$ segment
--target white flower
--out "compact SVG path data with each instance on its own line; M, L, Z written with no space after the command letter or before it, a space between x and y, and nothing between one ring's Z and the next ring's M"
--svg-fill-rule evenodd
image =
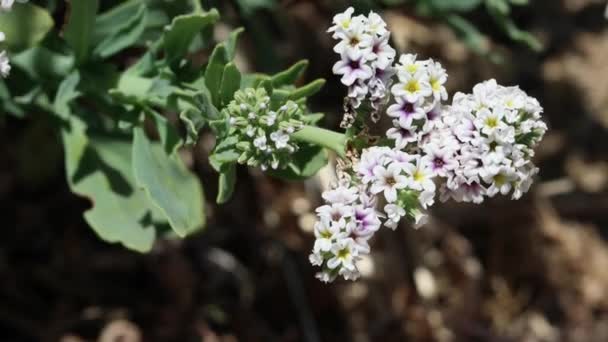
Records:
M344 32L350 29L352 21L352 15L354 12L354 8L349 6L345 11L334 16L333 21L333 26L328 29L328 32L335 32L334 38L338 37L336 35Z
M347 270L354 271L355 267L354 261L355 262L358 255L358 251L355 247L354 240L349 238L345 238L340 240L333 244L331 251L333 253L333 257L327 261L327 266L331 269L335 269L339 267Z
M406 215L405 209L395 204L388 204L384 206L384 211L387 216L387 220L384 225L394 230L398 225L402 217Z
M275 144L276 148L280 149L288 147L288 143L290 139L289 135L284 132L280 130L270 134L270 138Z
M492 110L484 108L477 112L477 117L474 122L476 127L480 129L483 134L489 135L493 134L495 130L499 130L505 128L506 124L502 121L503 115L503 111L500 109L496 109Z
M399 74L399 78L400 82L394 85L391 89L391 91L395 97L404 97L406 101L413 103L424 97L426 97L432 94L432 90L427 73L420 71L416 73Z
M267 145L267 139L265 135L263 135L254 139L253 144L256 148L262 151L264 151L268 148Z
M511 168L503 166L498 167L496 166L490 166L485 168L482 174L483 180L490 185L487 189L487 195L491 197L500 192L501 194L506 195L511 191L512 187L512 182L516 180L517 176L515 172Z
M365 60L362 52L358 50L354 50L350 49L340 55L342 59L333 66L333 73L337 75L343 75L341 81L344 85L349 86L353 85L358 80L366 80L373 76L373 71L369 65L365 64L366 60Z
M355 202L358 198L358 192L356 188L352 187L339 186L335 188L324 192L321 196L328 202L334 204L338 203L345 204L349 204Z
M3 77L7 77L10 72L11 68L8 57L5 51L1 51L0 54L0 75Z
M14 0L1 0L0 3L0 12L3 11L10 11L14 3Z
M367 18L367 31L372 34L379 36L384 36L388 34L388 32L386 28L386 24L382 17L376 13L371 10Z
M447 91L444 85L447 80L447 74L445 70L441 65L442 64L432 61L430 61L427 67L428 72L429 76L429 81L434 97L438 100L446 100L448 96Z
M334 242L342 239L346 238L346 233L340 230L340 227L331 224L331 222L325 220L317 221L314 227L314 233L316 238L315 243L313 249L313 253L325 252L329 252L332 247Z
M409 101L405 98L397 97L396 99L396 103L390 106L387 110L387 115L397 119L400 126L404 128L409 128L412 126L413 120L418 120L424 118L426 114L423 109L421 105L421 99L414 101Z
M408 181L407 177L401 174L402 169L398 165L392 164L386 168L383 166L377 166L373 169L376 180L371 184L370 191L375 194L383 192L386 200L390 203L397 201L397 190L405 188L407 185Z
M404 54L400 56L399 63L397 67L399 79L403 82L403 79L409 75L415 74L419 72L426 67L426 61L417 61L417 56L413 54Z
M335 35L341 40L338 44L334 46L334 52L341 54L345 53L349 50L358 50L362 49L365 54L371 53L372 47L370 46L365 46L361 43L369 39L369 35L365 31L366 28L363 22L359 21L352 21L348 30L340 32Z
M365 49L371 52L373 56L370 60L373 60L372 66L376 69L384 70L391 66L393 62L396 55L396 51L390 46L389 41L389 35L383 36L369 35L365 37L361 45Z
M429 164L428 159L418 157L415 164L413 164L413 168L409 172L411 176L409 187L415 190L422 191L430 191L434 192L436 188L435 184L433 181L434 174L433 170Z
M325 205L320 207L316 209L319 217L323 220L327 220L333 222L338 226L342 228L346 226L346 219L353 215L353 207L339 203L334 203L330 205Z
M401 127L394 127L387 130L386 135L389 139L395 140L395 147L399 149L403 149L410 143L418 141L418 136L412 128L405 128Z
M458 166L458 162L454 157L452 149L446 148L441 148L434 145L426 146L426 151L427 155L422 158L429 164L431 169L436 175L444 177L448 176L448 172L454 170Z

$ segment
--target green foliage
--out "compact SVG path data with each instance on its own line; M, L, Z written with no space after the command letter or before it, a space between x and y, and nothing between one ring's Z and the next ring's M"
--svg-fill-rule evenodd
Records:
M499 61L499 57L491 52L487 43L489 39L478 27L466 17L468 13L484 8L503 32L512 40L525 45L535 51L540 51L542 47L539 41L529 33L518 28L511 16L511 6L522 6L528 4L528 0L373 0L369 0L365 6L376 10L381 6L411 6L417 15L441 20L448 24L471 50L479 54L486 55L495 61Z
M325 82L318 79L300 87L295 86L309 63L303 61L276 75L243 74L233 62L242 28L232 31L224 42L214 42L210 33L219 18L218 10L203 11L198 2L189 2L194 8L171 2L144 0L129 0L98 14L103 2L96 0L70 1L61 27L55 29L49 12L34 5L16 4L13 12L0 15L0 30L6 31L11 52L12 74L7 80L0 80L0 97L3 110L21 118L29 112L49 113L63 143L67 182L74 193L90 200L91 207L84 214L85 220L102 239L141 252L149 251L160 234L171 230L183 238L205 226L205 199L202 182L181 160L180 152L196 144L202 131L207 129L216 136L217 145L208 160L218 172L218 204L229 200L236 186L237 163L242 154L236 152L244 143L230 136L230 118L222 114L241 89L252 88L267 91L273 111L288 100L298 112L298 124L313 125L323 117L321 113L309 114L305 99L319 91ZM327 148L341 148L333 135L332 145L306 136L315 134L315 127L307 126L296 141L301 145L286 169L273 175L289 179L302 179L314 175L327 161ZM189 55L193 52L210 52L207 63L202 65ZM241 2L248 10L269 6L275 2Z
M33 46L42 40L53 27L54 23L50 14L44 9L32 4L23 4L17 3L10 12L0 13L0 31L5 33L6 37L6 42L11 50L16 51L24 50Z
M174 18L170 26L166 28L163 39L163 43L165 52L165 57L168 63L172 65L185 56L193 40L198 33L206 27L215 23L219 18L219 13L214 9L209 12L203 13L197 13L179 16Z
M75 116L70 116L70 127L62 131L65 154L66 172L68 182L73 192L87 198L91 201L92 208L85 212L85 219L94 231L103 239L109 242L119 242L128 248L142 252L150 251L156 235L156 230L164 224L162 217L152 205L144 192L136 187L131 169L132 159L130 140L101 135L90 136L85 133L86 125Z
M134 132L133 145L133 171L138 185L146 192L151 202L161 210L178 236L183 237L201 228L205 222L203 211L204 205L202 188L195 175L188 171L177 154L168 155L160 145L151 143L141 128L136 128Z
M99 5L98 0L82 0L70 2L70 18L64 32L64 37L73 49L77 64L85 61L89 54L89 48L95 25L95 18Z

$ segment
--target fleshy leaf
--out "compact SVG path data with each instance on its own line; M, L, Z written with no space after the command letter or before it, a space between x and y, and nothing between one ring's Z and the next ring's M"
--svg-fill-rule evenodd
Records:
M27 49L35 45L42 40L55 24L50 14L44 9L32 4L24 4L18 3L13 6L12 11L0 13L0 31L5 33L6 39L5 43L8 44L9 48L14 51Z
M285 86L292 85L300 78L307 68L310 63L306 60L301 60L289 68L272 76L272 82L274 87L277 88Z
M167 27L163 39L166 58L169 64L173 64L181 59L186 55L191 44L195 36L206 27L215 23L219 18L219 13L215 8L210 11L205 13L198 13L178 16L174 18L170 26Z
M236 163L230 163L223 166L219 176L218 193L216 200L217 203L220 204L226 203L231 197L233 193L236 182Z
M72 191L91 200L93 207L84 213L85 219L101 239L111 242L118 242L131 249L141 252L146 252L150 250L156 237L156 228L163 224L156 210L152 207L144 192L138 189L135 185L131 169L131 150L129 141L104 137L87 137L84 132L85 126L78 120L71 116L71 128L63 130L62 134L65 152L67 178Z
M317 93L323 87L326 82L324 79L318 79L311 82L301 87L296 89L290 94L289 98L292 100L297 100L302 98L309 97Z
M204 77L205 84L210 93L213 104L218 108L220 104L220 89L225 65L228 63L226 49L224 43L219 43L213 51L206 69Z
M37 46L22 52L11 57L11 61L14 66L21 69L32 78L41 81L47 81L56 78L62 78L69 74L74 64L74 58L71 56L66 56L56 53L45 48Z
M162 147L149 141L142 129L138 127L134 129L133 152L133 171L138 185L145 191L152 203L156 205L166 217L174 231L181 237L188 235L203 227L205 223L204 210L204 197L201 185L197 177L187 169L177 154L167 155Z
M73 49L76 61L79 64L85 61L89 54L89 49L95 23L95 19L99 4L99 0L82 0L78 1L70 1L70 17L65 29L64 34L66 40Z
M93 54L98 57L106 58L115 54L126 48L131 46L136 43L145 31L146 19L147 12L145 7L142 3L137 9L133 16L122 22L116 24L112 31L101 40L94 50ZM96 35L100 35L98 32Z
M241 78L241 74L237 68L234 63L230 62L225 67L223 72L220 90L221 106L227 106L233 98L235 93L240 87Z

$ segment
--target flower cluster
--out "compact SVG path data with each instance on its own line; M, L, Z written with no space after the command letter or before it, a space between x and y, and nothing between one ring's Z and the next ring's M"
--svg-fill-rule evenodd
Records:
M2 50L0 53L0 76L7 77L10 72L11 68L8 57L6 51ZM13 6L14 0L0 0L0 13L4 12L8 12ZM4 32L0 32L0 43L4 42L6 38Z
M346 279L356 279L359 274L355 264L362 254L369 253L368 239L383 225L394 230L403 218L418 227L426 222L426 209L433 205L437 188L442 199L478 203L499 193L517 199L527 192L538 169L532 162L535 148L548 128L541 118L542 108L537 100L529 96L517 87L504 87L491 80L475 85L472 94L456 93L450 106L445 106L441 103L449 98L446 88L447 74L441 64L431 60L418 60L416 55L404 54L393 67L394 51L382 37L389 38L386 24L373 12L367 17L362 16L352 17L353 9L349 8L346 12L337 15L330 31L339 42L335 49L343 59L334 66L334 73L342 76L342 83L349 87L349 96L356 109L368 95L376 76L382 74L383 93L390 86L392 77L396 74L397 81L390 89L395 101L386 111L394 126L386 132L392 146L374 146L364 149L359 157L346 172L349 185L341 185L322 194L328 204L317 209L319 219L315 227L316 242L310 260L312 264L324 268L317 276L324 281L333 281L339 274ZM371 92L372 113L379 110L377 99ZM387 43L378 45L381 49L369 48L372 38Z
M534 155L534 148L542 138L547 129L546 125L541 119L542 108L536 99L529 96L517 87L506 87L498 85L494 79L475 85L472 94L457 93L454 97L451 107L447 108L442 120L442 128L431 134L425 149L433 154L434 162L444 165L445 172L437 175L445 179L442 189L442 200L452 198L457 201L481 203L485 197L492 197L498 193L517 199L527 192L538 170L530 160Z
M384 205L384 212L386 219L384 225L392 229L396 228L401 218L405 217L416 226L423 224L426 217L423 210L433 205L436 187L433 178L436 172L432 166L432 162L428 157L417 154L409 154L400 150L387 147L371 147L363 151L360 161L354 166L354 170L363 184L367 186L368 191L376 196L380 196Z
M235 92L234 100L221 112L228 122L229 130L228 135L234 137L236 142L236 148L239 154L238 163L247 164L255 167L259 166L264 170L269 168L276 169L285 167L288 163L292 154L297 150L298 146L290 141L290 135L301 127L304 112L300 106L292 101L288 101L276 108L272 108L270 98L264 88L249 88Z
M316 239L312 253L309 258L313 265L322 267L322 271L317 274L317 278L325 282L333 281L339 275L348 280L356 280L360 274L357 268L356 263L362 256L370 252L368 241L381 226L381 222L375 208L375 198L368 193L363 187L342 182L322 194L326 204L316 209L318 220L314 227L314 231Z
M387 109L387 115L393 119L393 128L389 129L386 134L388 138L395 141L395 146L399 149L404 149L409 144L420 145L424 139L435 127L440 118L442 110L441 101L448 99L445 85L447 78L447 74L441 64L430 59L421 61L417 59L416 55L406 54L400 57L399 62L395 67L399 81L390 89L396 102Z
M332 37L338 41L333 50L340 55L341 59L333 67L334 74L341 75L341 82L348 87L348 97L351 107L358 108L364 99L369 99L371 106L377 110L385 100L392 77L394 73L392 66L396 53L389 43L390 33L386 28L386 24L377 13L370 12L368 16L360 15L353 17L354 8L350 7L344 12L335 16L333 20L333 26L327 31L333 33Z

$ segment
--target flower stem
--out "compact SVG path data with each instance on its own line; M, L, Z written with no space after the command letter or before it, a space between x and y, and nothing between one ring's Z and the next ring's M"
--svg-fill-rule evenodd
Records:
M341 157L345 157L346 153L346 135L329 130L313 126L305 126L290 136L297 141L305 142L324 147L336 152Z

